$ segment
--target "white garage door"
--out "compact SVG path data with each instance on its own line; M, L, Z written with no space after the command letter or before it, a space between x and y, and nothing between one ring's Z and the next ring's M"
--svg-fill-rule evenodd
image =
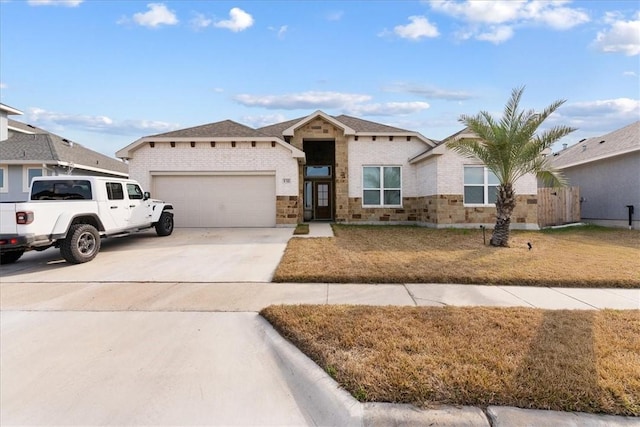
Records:
M161 199L173 204L175 227L273 227L276 223L275 175L207 175L203 176L183 175L154 175L153 180L153 190L152 197Z

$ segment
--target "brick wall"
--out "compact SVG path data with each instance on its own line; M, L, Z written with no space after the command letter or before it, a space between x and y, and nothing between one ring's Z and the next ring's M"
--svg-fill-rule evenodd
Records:
M231 142L217 142L213 148L210 142L197 142L192 148L189 142L176 142L173 148L169 142L156 142L152 149L148 143L134 152L134 156L129 162L129 169L130 177L140 182L144 188L153 191L151 184L152 174L164 171L192 173L203 172L255 172L264 171L275 172L276 178L276 195L298 196L298 162L292 156L288 149L278 144L274 147L268 142L258 141L253 148L250 141L236 141L236 147L232 147Z

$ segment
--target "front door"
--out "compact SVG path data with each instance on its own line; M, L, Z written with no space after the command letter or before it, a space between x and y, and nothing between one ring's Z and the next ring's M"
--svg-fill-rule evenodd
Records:
M314 181L314 206L315 214L314 219L319 220L332 220L332 206L331 181Z

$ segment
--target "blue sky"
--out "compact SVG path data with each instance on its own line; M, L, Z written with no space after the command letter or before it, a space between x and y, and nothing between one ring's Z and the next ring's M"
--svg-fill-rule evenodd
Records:
M564 142L572 144L582 138L602 135L640 119L640 1L614 1L220 1L0 0L0 101L25 113L11 118L36 125L110 156L142 136L229 119L254 127L305 116L318 109L334 115L345 114L417 131L438 141L462 129L459 116L485 110L499 116L513 88L526 85L522 107L540 110L559 98L568 100L546 123L578 127Z

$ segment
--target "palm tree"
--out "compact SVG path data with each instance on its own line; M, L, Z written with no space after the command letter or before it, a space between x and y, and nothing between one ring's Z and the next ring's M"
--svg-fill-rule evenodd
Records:
M543 132L536 134L540 125L566 101L564 100L555 101L541 112L519 110L519 105L525 86L512 90L511 97L505 107L502 118L498 121L484 110L474 116L461 115L459 121L465 124L479 139L462 139L449 142L448 147L467 157L478 159L496 176L499 182L496 203L496 223L490 242L491 246L508 246L511 216L516 204L514 183L525 174L533 173L547 184L553 186L562 186L567 183L562 174L551 166L550 158L543 155L554 143L576 129L566 126L556 126Z

